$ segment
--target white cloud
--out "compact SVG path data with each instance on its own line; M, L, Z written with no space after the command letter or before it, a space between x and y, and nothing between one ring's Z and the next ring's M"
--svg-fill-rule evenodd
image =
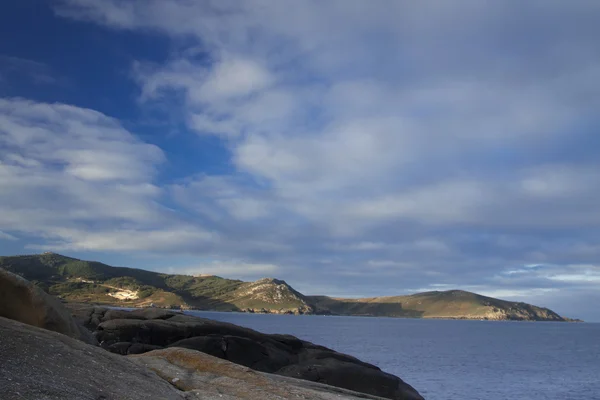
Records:
M569 275L565 274L551 276L547 279L565 282L572 282L587 283L600 282L600 273L591 274L593 273L589 273L585 274L573 274Z
M213 67L202 88L199 101L206 99L211 102L215 99L227 99L243 97L264 89L271 83L272 79L269 72L255 62L241 59L230 59L226 58Z
M271 198L261 190L229 177L207 176L200 176L183 183L176 184L171 187L171 192L175 200L186 208L211 219L221 219L230 216L241 221L250 221L264 217L269 216L277 205L273 203Z
M165 159L160 148L139 142L136 138L120 126L118 122L95 111L61 104L47 104L15 99L0 99L0 124L2 136L0 138L3 148L4 164L13 168L15 163L23 171L25 166L33 168L43 163L47 166L56 166L54 170L59 170L84 181L96 180L113 181L139 181L151 177L154 172L154 165Z
M17 240L18 238L14 236L4 232L0 231L0 240L9 240L14 241L12 240Z
M570 196L591 197L577 188L590 187L596 165L581 166L547 164L544 171L509 165L503 178L482 171L468 159L494 157L499 153L534 152L554 141L566 141L582 118L589 118L600 103L600 93L587 83L600 76L599 60L585 56L580 63L562 59L550 76L539 72L545 57L556 56L556 39L570 40L570 33L539 35L538 54L530 56L502 47L506 32L502 21L515 18L509 9L492 5L414 6L388 3L379 7L357 3L335 2L312 4L251 2L242 4L225 1L215 3L110 1L99 3L86 0L68 0L57 11L72 18L88 19L117 28L156 30L175 37L186 36L197 37L197 43L164 65L140 65L137 71L143 99L150 100L176 92L184 93L188 126L199 133L226 135L236 169L268 184L274 199L292 214L326 226L334 235L360 234L385 220L405 218L427 224L465 223L484 225L495 215L503 216L490 224L509 224L504 204L520 204L518 224L576 225L591 211L591 202L578 210L569 210ZM556 2L547 9L536 2L517 25L518 30L528 31L533 20L543 32L553 20L584 16L592 10L583 4L563 8ZM262 204L245 198L222 200L221 206L243 219L266 212ZM582 36L578 38L579 57L590 44ZM542 200L542 211L528 217L529 209ZM457 66L454 60L463 58L465 62Z
M55 106L33 107L33 114L16 118L7 111L1 126L15 125L11 151L4 155L3 178L21 193L17 203L26 205L30 216L23 220L2 215L0 229L29 220L45 221L48 213L31 199L51 193L49 205L59 221L83 220L100 214L111 228L124 223L133 230L159 231L149 243L163 243L158 248L193 249L244 258L255 264L285 264L285 272L313 268L318 260L330 260L327 271L352 271L357 277L355 293L367 279L382 284L396 277L407 287L423 287L425 282L472 285L485 280L500 287L480 286L489 293L525 295L550 284L580 285L572 280L551 280L540 272L504 274L530 262L563 265L593 262L600 254L600 192L597 180L597 111L600 107L600 59L596 50L600 9L597 2L534 1L518 8L490 2L383 2L375 4L351 0L320 2L276 1L123 1L63 0L56 9L59 15L120 29L157 32L175 39L175 53L163 63L153 64L140 59L133 70L141 90L142 107L154 101L176 109L192 132L217 135L230 153L231 173L222 176L198 175L171 185L164 192L153 179L160 152L139 142L115 122L89 110L59 108L60 119L52 118ZM78 248L145 248L151 245L117 236L115 240L82 235ZM53 152L32 152L36 138L65 130L71 143L52 144ZM419 265L419 271L384 268L386 276L362 273L369 261ZM166 223L159 201L163 195L174 201L187 220ZM581 276L582 272L553 270L554 276ZM112 140L88 141L95 134L116 137ZM166 229L182 232L172 240L163 236ZM107 206L103 196L110 196L116 206ZM65 241L75 243L78 236L72 233Z
M369 267L378 268L405 268L407 267L409 268L413 265L406 263L390 260L369 260L367 264Z
M36 247L57 250L158 250L171 251L175 248L188 247L213 240L213 236L198 226L187 226L158 203L163 190L153 183L156 167L166 159L158 147L141 142L115 120L95 111L62 104L47 104L18 99L0 99L0 228L44 238L45 243Z
M555 266L548 271L544 271L548 280L586 285L592 285L600 283L600 266L588 264L577 264L575 265L568 265L561 268L560 266Z
M159 68L141 65L137 66L138 77L142 84L142 98L146 99L155 97L160 95L162 91L180 88L185 89L191 104L196 105L214 102L224 102L241 98L265 89L272 83L273 78L268 71L257 62L240 58L234 58L225 56L221 59L215 60L211 67L203 66L186 59L177 59L164 66Z
M279 266L272 264L258 264L239 261L213 261L189 268L184 268L185 274L197 275L201 274L214 275L225 277L239 278L242 277L252 278L270 276L279 272ZM173 269L174 272L181 273L181 269Z
M489 288L490 289L474 287L470 290L476 291L480 294L491 297L500 298L509 300L514 301L521 301L524 299L530 299L559 291L555 288L542 288L520 289L497 289ZM536 301L534 300L528 300L531 301Z
M497 277L497 280L502 281L507 283L519 281L530 282L545 282L553 284L559 283L564 284L577 285L581 287L592 286L600 282L600 267L592 264L543 264L539 265L526 265L522 268L512 269L508 269L501 274L508 277L507 281L504 277Z
M219 237L196 226L174 225L145 230L141 225L137 229L117 228L113 230L104 230L97 232L87 229L65 229L57 228L47 235L48 242L43 245L30 245L29 248L54 251L74 250L79 251L105 251L103 250L126 252L144 251L149 252L172 252L177 251L188 252L195 247L199 250L213 244L218 241Z
M365 242L360 242L341 245L342 244L336 244L331 247L335 250L354 251L374 251L383 249L387 247L386 243L378 242L373 242L363 241Z
M234 137L240 135L246 127L241 123L263 123L267 117L264 106L269 107L269 113L277 112L286 101L275 93L265 95L260 93L273 84L274 78L270 72L258 62L238 57L233 57L226 55L215 55L215 59L210 67L196 63L184 58L174 60L162 67L139 64L136 65L136 75L142 89L141 99L145 101L161 99L174 91L184 91L186 101L185 105L188 109L188 125L201 134L215 134ZM240 111L240 105L244 105L244 109Z

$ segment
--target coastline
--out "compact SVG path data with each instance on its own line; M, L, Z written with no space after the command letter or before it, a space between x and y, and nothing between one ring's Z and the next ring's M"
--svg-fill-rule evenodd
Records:
M301 398L318 400L357 399L425 400L416 390L402 379L353 356L286 334L270 334L229 323L159 308L145 308L126 310L79 303L63 303L24 278L0 268L0 352L3 356L0 380L6 383L2 389L2 398L11 400L19 398L77 400L83 398L140 400L149 398L171 400L202 398L208 400L226 399L231 400L283 400Z
M586 323L586 321L579 319L564 318L563 320L531 319L515 319L507 318L503 319L462 316L453 317L451 316L401 316L383 315L361 314L344 314L322 313L308 313L298 314L291 312L269 312L268 310L263 312L250 312L242 310L230 311L210 309L203 309L191 307L180 308L152 307L144 306L140 307L123 305L96 303L84 303L63 301L67 304L78 304L92 306L97 306L121 309L127 309L131 310L138 309L160 309L185 312L192 311L221 313L267 315L309 316L332 317L347 317L404 319L417 320L439 320L460 321L505 322L546 322L569 323Z

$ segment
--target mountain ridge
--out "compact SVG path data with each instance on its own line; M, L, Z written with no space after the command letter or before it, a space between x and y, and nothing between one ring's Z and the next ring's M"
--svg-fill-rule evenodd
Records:
M247 282L210 275L188 275L168 274L127 267L115 267L95 261L85 261L54 253L48 252L41 254L14 256L0 256L0 267L29 279L49 293L68 301L128 307L157 307L262 313L344 315L426 318L540 321L574 321L559 315L550 309L520 302L511 302L460 290L435 291L399 296L388 296L352 299L323 296L307 296L297 291L286 282L276 278L263 278L253 282Z

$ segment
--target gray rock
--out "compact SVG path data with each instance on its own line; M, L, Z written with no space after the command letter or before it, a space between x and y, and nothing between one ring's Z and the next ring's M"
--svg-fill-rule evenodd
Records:
M137 400L156 399L175 400L184 398L181 393L154 373L124 357L112 354L98 347L89 345L61 334L0 317L0 397L4 400L60 400Z
M109 319L113 314L108 311L97 328L96 334L99 341L113 343L122 341L135 342L156 345L164 347L181 340L199 336L218 335L222 336L227 335L245 338L260 342L270 339L270 336L232 324L181 314L177 314L167 319L135 319L131 318ZM273 339L272 344L284 348L289 347L285 344Z
M122 310L104 312L96 332L98 340L110 351L120 354L132 354L131 343L139 344L138 352L158 347L179 347L203 352L258 371L276 374L326 384L386 398L400 400L418 400L422 398L416 390L396 376L383 372L377 367L348 355L339 353L325 347L313 344L288 335L274 335L266 334L231 324L172 312L156 313L157 319L151 319L154 309L144 314L141 309L129 313ZM97 309L92 315L101 314ZM138 315L140 319L132 318Z
M151 351L159 349L162 347L150 345L137 343L132 343L130 347L126 350L128 355L137 354L142 354Z
M316 383L263 373L194 350L179 348L171 348L128 357L133 361L156 372L160 376L184 392L188 399L209 399L218 398L224 400L242 399L249 400L258 400L309 399L314 400L367 399L382 400L382 398Z
M320 358L285 367L275 373L299 379L303 379L328 385L342 387L362 393L375 394L382 397L398 400L423 400L416 390L395 376L372 368L366 368L361 365L333 358Z
M22 322L30 325L64 334L91 344L98 344L90 332L75 322L70 313L59 301L28 281L17 275L0 268L0 316Z
M146 320L161 319L166 320L178 314L175 312L163 309L157 308L145 308L141 309L137 309L129 311L125 310L115 309L110 309L103 315L102 320L104 321L116 319L133 319Z
M297 362L299 357L290 349L285 350L275 345L267 338L261 343L254 340L242 337L226 335L211 335L207 336L199 336L179 341L168 346L192 349L218 357L253 369L258 371L269 372L274 372L286 366Z
M102 347L109 351L113 353L124 355L136 354L140 354L159 349L163 347L146 344L126 342L118 342L110 345L106 345L103 343Z
M381 400L381 398L321 384L263 373L193 350L177 348L152 351L141 355L124 357L108 352L96 346L91 346L61 334L0 317L0 399L5 400L168 400L196 399L201 400L276 400L299 399L324 400L353 400L364 399Z

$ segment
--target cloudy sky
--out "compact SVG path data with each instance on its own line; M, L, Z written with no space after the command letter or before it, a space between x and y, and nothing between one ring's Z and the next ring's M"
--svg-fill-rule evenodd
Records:
M281 277L303 293L342 296L376 296L455 288L547 306L569 316L600 321L600 4L597 0L418 1L307 1L19 0L0 3L0 205L0 253L7 255L52 251L87 259L166 272L211 273L245 280L269 276Z

